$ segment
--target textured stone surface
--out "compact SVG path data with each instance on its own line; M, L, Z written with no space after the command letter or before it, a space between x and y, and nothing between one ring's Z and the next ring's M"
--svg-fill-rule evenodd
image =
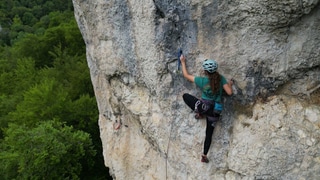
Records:
M160 1L132 0L123 1L119 0L97 0L93 1L73 0L76 18L87 47L87 58L100 112L99 123L104 152L105 164L114 178L120 179L317 179L320 175L320 91L320 0L258 0L227 1L221 0L164 0ZM205 121L193 119L193 114L184 103L181 97L185 91L199 96L199 90L192 84L183 79L181 73L176 73L177 61L177 52L180 47L187 57L187 65L190 72L196 75L201 74L201 63L204 58L213 58L219 62L219 72L236 80L233 96L224 98L225 109L222 120L215 129L211 148L208 155L210 163L203 165L200 161L204 137ZM121 120L122 124L120 130L114 130L113 125Z

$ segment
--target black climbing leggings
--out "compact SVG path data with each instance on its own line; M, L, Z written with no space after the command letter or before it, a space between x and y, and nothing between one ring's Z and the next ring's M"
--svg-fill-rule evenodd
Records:
M212 123L208 121L208 117L206 117L206 123L207 121L206 125L207 123L206 128L206 134L204 144L203 154L206 155L207 155L208 152L211 144L213 132L214 130L214 126L212 126Z
M206 117L206 123L207 121L206 130L206 134L204 144L203 154L206 155L207 155L208 152L211 144L213 132L214 130L214 126L212 126L212 121L211 123L208 119L208 117ZM183 95L184 102L193 110L195 110L195 105L196 103L199 99L187 93ZM218 117L213 117L216 118L220 118ZM200 107L202 106L197 106Z

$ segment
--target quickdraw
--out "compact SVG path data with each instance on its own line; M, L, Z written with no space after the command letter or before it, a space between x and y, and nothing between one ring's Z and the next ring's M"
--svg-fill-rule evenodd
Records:
M177 71L180 72L181 63L180 58L182 54L182 50L181 47L178 51L178 56L177 67Z
M120 129L121 125L122 125L120 116L118 116L118 121L117 119L113 125L114 130L116 130Z

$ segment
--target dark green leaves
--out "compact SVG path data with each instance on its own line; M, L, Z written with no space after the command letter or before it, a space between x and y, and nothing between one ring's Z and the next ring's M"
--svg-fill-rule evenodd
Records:
M57 121L44 121L34 128L28 128L22 125L13 124L9 126L5 133L6 137L3 143L2 150L0 156L2 175L6 175L7 178L30 179L62 179L63 177L69 179L80 179L79 175L82 169L81 160L85 159L89 159L95 155L89 133L76 130Z

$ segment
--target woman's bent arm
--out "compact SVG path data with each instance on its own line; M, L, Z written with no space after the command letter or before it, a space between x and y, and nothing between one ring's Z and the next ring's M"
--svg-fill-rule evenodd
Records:
M232 80L228 80L230 81L228 83L223 85L223 87L225 91L228 95L232 95L233 91L232 93L232 84L233 84Z

